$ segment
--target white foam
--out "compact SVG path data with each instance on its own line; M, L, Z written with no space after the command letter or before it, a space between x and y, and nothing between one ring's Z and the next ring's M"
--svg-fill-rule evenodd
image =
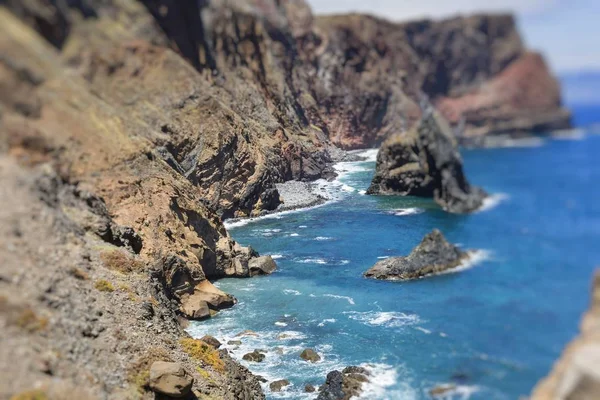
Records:
M499 205L502 201L503 202L510 198L507 194L503 193L499 193L486 197L483 201L483 203L481 207L476 211L477 213L487 211L492 209Z
M284 257L283 255L279 254L273 254L272 253L271 258L275 260L276 259L280 259Z
M285 327L289 324L286 323L277 321L277 322L274 323L274 325L278 326Z
M323 297L328 297L338 299L343 299L347 300L349 304L354 305L355 305L355 302L353 298L348 296L337 295L333 294L324 294Z
M334 238L328 237L319 236L314 239L314 240L319 241L324 241L331 240Z
M293 233L288 236L292 237L297 237L300 235L297 233Z
M410 207L412 208L404 208L396 209L389 212L393 214L393 215L400 216L404 216L420 214L424 212L425 212L425 210L420 208Z
M302 294L302 293L296 290L290 289L284 289L283 292L284 294L298 296Z
M298 261L298 262L303 263L323 264L327 264L327 261L323 259L317 258L306 258L308 259L303 259Z
M257 217L238 219L225 220L223 223L226 229L230 229L240 227L259 221L267 219L281 219L288 215L306 211L309 210L319 208L329 203L327 202L313 206L304 208L300 208L292 210L281 211Z
M325 319L317 325L320 327L326 326L324 325L328 323L333 323L337 322L337 320L332 318L330 319Z
M472 268L484 261L491 259L492 252L488 250L480 249L482 250L473 250L469 251L469 258L464 261L458 266L454 268L442 271L435 275L451 274L467 270Z
M385 399L396 398L405 400L416 399L418 394L408 385L407 389L399 393L394 393L393 398L388 390L392 387L398 384L398 370L391 366L386 364L362 364L361 366L370 372L369 382L364 383L362 387L362 392L358 399Z
M433 333L429 330L421 327L416 326L418 327L415 327L415 329L420 331L426 334L430 334Z
M302 340L306 338L306 335L300 332L296 331L285 331L283 332L282 332L277 336L278 340Z
M377 259L386 259L390 257L391 256L381 256L377 257Z
M366 195L366 190L360 190L359 193L361 195Z
M395 327L400 327L414 325L421 322L419 316L415 314L408 314L400 312L382 312L378 311L360 312L353 312L345 312L349 317L351 319L359 321L366 325L372 326Z
M339 263L342 265L346 265L350 263L350 260L341 260Z
M559 130L551 133L552 138L558 140L581 140L585 139L586 135L584 130L580 128L575 128L573 129Z
M364 158L365 160L362 162L375 162L377 158L377 156L379 149L361 149L359 150L355 150L350 153L352 153Z
M303 229L307 228L307 226L305 225L301 225L297 227Z

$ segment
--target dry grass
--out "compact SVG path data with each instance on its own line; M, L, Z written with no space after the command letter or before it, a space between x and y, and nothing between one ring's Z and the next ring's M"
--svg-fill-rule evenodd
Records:
M33 333L39 331L43 330L47 327L48 323L48 319L45 317L41 317L36 314L31 308L27 307L20 312L16 319L15 324L22 329L26 330Z
M180 343L184 351L193 358L200 361L205 365L211 366L216 371L221 372L225 372L225 365L223 361L220 357L219 352L209 345L201 340L189 338L181 338Z
M120 250L114 250L101 253L100 257L106 267L112 270L117 271L124 274L140 272L144 270L144 263L136 259L124 251Z
M96 281L95 286L96 289L100 291L107 292L113 292L115 289L113 285L108 281L103 279L99 279L101 280Z
M10 400L49 400L49 399L45 392L40 390L29 390L31 391L27 391L16 394L11 397Z

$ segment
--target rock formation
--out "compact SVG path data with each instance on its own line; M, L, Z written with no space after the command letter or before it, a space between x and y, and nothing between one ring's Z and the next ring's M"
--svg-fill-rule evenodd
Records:
M414 196L433 198L444 210L454 213L468 213L476 210L481 206L486 195L482 189L470 185L464 175L461 158L456 141L448 124L439 113L431 110L425 112L421 120L407 132L395 134L385 141L378 152L375 176L366 194Z
M531 397L532 400L577 399L585 400L598 398L600 391L600 376L598 372L598 366L600 362L600 271L596 271L593 283L590 308L584 316L581 324L579 336L568 345L548 376L536 386Z
M335 370L330 372L327 376L326 381L319 389L317 400L348 400L354 397L358 397L362 392L362 387L363 383L368 382L370 373L365 369L361 367L352 366L350 367L346 367L342 372Z
M426 235L418 246L414 248L408 256L404 257L392 257L379 261L363 275L368 278L387 280L410 280L441 272L455 268L469 258L469 254L462 251L452 244L448 243L440 231L436 229Z

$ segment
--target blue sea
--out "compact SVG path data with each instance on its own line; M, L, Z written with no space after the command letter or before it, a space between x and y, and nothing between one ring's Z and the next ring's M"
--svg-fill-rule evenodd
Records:
M196 336L210 334L225 342L248 328L259 336L242 336L242 346L226 346L236 359L255 349L267 350L264 363L242 363L268 380L287 379L293 384L282 393L271 393L265 383L267 398L315 398L302 392L305 384L322 385L328 371L350 365L365 365L373 372L364 399L429 399L431 388L448 383L455 388L444 399L516 399L529 394L538 380L546 375L567 342L577 334L580 317L588 305L590 284L594 266L600 266L600 136L592 133L592 128L582 128L570 135L524 142L509 148L463 150L467 178L493 195L483 211L470 215L449 215L431 201L414 198L376 197L363 195L374 173L375 161L337 164L341 177L328 189L336 193L337 200L320 207L234 224L229 231L236 240L276 259L279 268L272 276L249 279L228 279L217 282L219 288L236 296L240 304L208 321L194 323L189 331ZM361 274L383 257L407 254L432 228L439 228L449 241L477 251L475 259L455 272L406 283L366 280ZM299 353L307 347L316 349L323 361L313 364L300 360ZM577 118L591 119L587 113Z

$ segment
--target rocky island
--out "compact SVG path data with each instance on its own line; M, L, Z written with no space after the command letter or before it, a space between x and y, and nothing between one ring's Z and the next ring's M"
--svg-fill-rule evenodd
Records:
M420 121L410 130L390 136L382 145L377 156L376 172L367 194L414 196L433 198L444 210L454 213L470 213L481 207L487 194L481 188L470 185L464 174L457 141L449 125L439 113L427 106Z
M385 280L408 280L421 278L425 276L443 272L458 267L462 263L468 260L470 256L468 252L462 251L447 241L439 230L435 229L424 237L420 244L414 248L408 256L404 257L390 257L377 262L372 268L365 272L364 277Z
M282 202L276 185L290 180L305 181L331 177L331 164L340 150L375 146L422 119L419 100L425 93L453 125L461 127L461 137L478 137L514 129L539 130L569 126L569 114L560 104L560 90L541 57L524 49L511 15L480 15L441 21L394 23L365 15L315 16L303 1L248 0L240 1L109 0L105 1L11 0L0 2L0 229L2 233L0 289L1 359L1 398L143 399L188 396L197 398L264 399L262 382L211 339L192 339L184 330L188 320L209 318L237 301L210 282L225 277L249 278L274 272L275 262L232 240L223 223L224 218L255 216L278 208ZM477 201L461 179L440 172L434 194L450 210L475 208ZM336 394L341 381L336 373L328 384ZM474 200L454 201L466 195ZM424 116L433 123L440 117Z

